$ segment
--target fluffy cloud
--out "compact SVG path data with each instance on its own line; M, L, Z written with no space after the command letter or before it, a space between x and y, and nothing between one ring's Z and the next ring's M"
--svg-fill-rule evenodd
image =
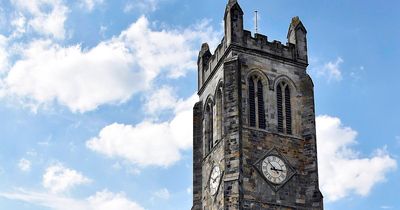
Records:
M84 112L93 110L104 104L121 104L131 98L133 94L148 89L155 78L161 75L166 75L171 78L177 78L196 68L196 61L197 50L201 42L208 39L216 41L214 37L216 33L207 21L203 21L195 26L182 30L173 29L157 31L150 28L147 18L141 17L127 29L118 36L102 42L90 49L83 49L78 45L64 47L49 40L37 40L20 47L17 53L20 58L11 67L3 82L2 92L6 95L18 99L35 108L56 102L67 107L74 112Z
M97 137L90 139L87 143L87 147L92 150L113 158L122 158L140 166L162 166L166 167L171 165L181 159L181 150L185 150L191 148L192 144L192 109L194 104L198 99L197 95L194 95L186 100L179 100L175 105L175 117L170 121L160 123L148 121L143 122L134 126L119 124L116 123L103 128Z
M22 171L27 172L31 170L31 161L28 160L23 158L23 159L20 160L18 164L19 169Z
M157 9L157 5L159 1L160 0L131 0L127 2L124 8L124 12L128 13L133 11L138 10L142 12L151 12L156 10Z
M310 62L312 66L310 72L317 77L322 78L324 78L328 80L328 82L333 81L341 81L343 78L342 74L341 65L344 61L341 57L339 57L334 61L330 61L326 63L323 63L319 61L319 60L315 58L310 58Z
M83 51L80 46L75 46L64 48L49 41L35 41L26 46L21 53L22 59L16 62L4 80L6 91L9 95L19 97L25 100L25 103L30 102L35 104L36 106L49 104L55 101L70 108L74 112L78 111L83 112L96 109L99 104L112 103L120 103L126 101L134 91L142 89L145 85L141 83L135 83L134 79L141 81L146 81L145 75L131 70L133 59L130 55L124 44L116 41L112 42L105 42L88 51Z
M83 8L87 9L88 11L92 11L96 5L102 4L105 1L103 0L80 0L80 7Z
M11 0L17 10L22 12L27 16L29 16L29 20L27 22L28 26L35 30L39 34L53 37L59 39L63 39L65 36L65 31L64 24L67 18L68 8L62 0L28 0L30 1L22 0Z
M390 157L388 153L383 149L378 149L370 158L362 158L357 151L350 147L356 143L357 132L348 127L344 127L338 118L327 116L318 116L317 121L318 152L321 186L324 196L330 201L334 201L346 197L353 193L363 196L366 196L376 184L384 181L387 173L397 167L396 161Z
M135 202L128 199L124 193L113 193L107 190L100 191L85 199L76 199L64 195L57 192L64 192L73 187L91 182L91 180L74 170L66 168L60 164L56 164L47 168L43 176L43 186L49 191L47 192L29 191L22 188L18 189L13 192L0 192L0 197L12 200L16 200L25 202L55 210L122 210L120 209L129 210L143 210L145 209Z
M83 200L75 199L59 195L45 193L33 192L21 189L17 191L9 193L0 193L0 197L9 199L22 201L49 208L53 210L117 210L143 210L145 209L138 204L130 200L122 193L112 193L107 190L103 190L88 198Z
M7 50L7 43L8 41L6 37L0 34L0 77L2 73L6 72L9 66L8 57L9 56Z
M177 103L177 99L172 87L166 86L165 85L164 87L157 89L148 96L147 101L145 104L146 113L153 114L157 114L163 111L164 110L173 109L174 107Z
M154 197L165 200L168 200L171 196L171 195L168 189L164 188L159 190L154 193Z
M19 14L15 14L10 23L13 31L9 38L9 39L13 39L22 37L26 32L27 28L26 29L27 20L25 16L21 13L17 13Z
M43 176L43 187L44 187L49 190L53 193L59 193L67 191L72 188L79 185L84 184L90 183L92 181L91 180L87 178L80 173L74 170L66 168L60 164L56 164L47 168L45 173Z
M92 196L88 199L90 209L97 210L119 210L123 209L130 210L144 210L144 208L139 205L138 204L127 199L125 195L122 193L116 194L109 192L105 189L104 191L96 193L96 195Z

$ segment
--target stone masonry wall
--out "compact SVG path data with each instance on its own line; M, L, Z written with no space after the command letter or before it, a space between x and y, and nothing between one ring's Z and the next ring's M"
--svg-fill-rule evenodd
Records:
M239 88L240 84L240 62L238 57L226 61L224 64L224 77L225 81L224 90L224 124L226 132L225 140L225 149L224 153L225 159L224 194L225 204L224 210L236 210L240 209L241 201L241 173L241 119L240 114L241 104L237 102L241 100Z
M203 111L202 113L203 108L202 101L195 104L193 111L193 205L192 210L202 210L202 159L203 155L202 142L202 136L203 130L202 125Z

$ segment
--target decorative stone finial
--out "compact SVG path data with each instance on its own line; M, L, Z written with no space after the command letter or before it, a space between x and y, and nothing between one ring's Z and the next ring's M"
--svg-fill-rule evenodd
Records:
M293 17L292 20L291 25L295 27L296 26L301 22L299 17L297 16Z
M238 3L238 1L236 0L229 0L227 4L227 8L229 8Z
M200 54L204 55L208 50L209 52L209 47L208 43L203 43L201 47L201 49Z
M232 4L237 3L237 0L229 0L228 4Z

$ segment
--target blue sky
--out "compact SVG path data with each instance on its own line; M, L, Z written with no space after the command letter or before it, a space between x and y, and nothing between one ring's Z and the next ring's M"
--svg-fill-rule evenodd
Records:
M33 210L51 209L62 210L70 209L182 210L191 208L192 163L191 148L191 110L196 99L196 68L197 54L202 42L208 42L213 48L223 38L222 20L226 2L209 0L198 1L168 0L0 0L0 209ZM400 116L399 82L400 26L398 19L399 2L395 0L384 1L311 0L247 1L239 1L245 13L245 28L253 30L253 11L258 9L260 16L260 32L285 44L287 31L291 17L299 15L307 29L310 59L309 71L315 83L320 180L327 210L357 209L361 210L399 209L400 177L398 166L400 152L400 124L396 121Z

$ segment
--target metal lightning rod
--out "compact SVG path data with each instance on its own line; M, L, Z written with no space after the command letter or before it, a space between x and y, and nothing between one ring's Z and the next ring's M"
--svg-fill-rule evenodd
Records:
M259 11L255 10L255 33L258 33L258 12Z

